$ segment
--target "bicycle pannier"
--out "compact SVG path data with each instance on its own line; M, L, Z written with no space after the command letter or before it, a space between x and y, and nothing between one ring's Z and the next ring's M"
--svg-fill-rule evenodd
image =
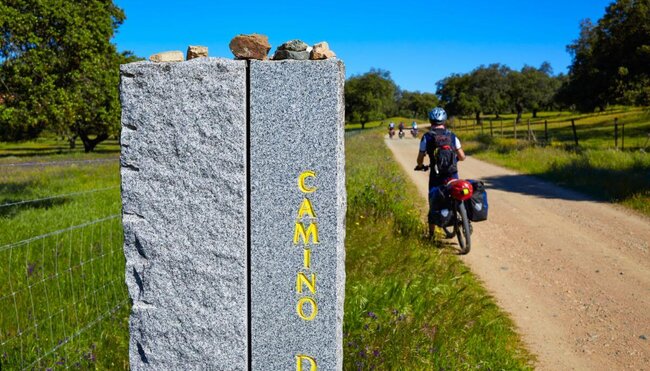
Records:
M442 227L449 225L452 219L453 215L444 192L444 187L433 187L429 193L429 197L430 209L428 217L429 223Z
M468 213L468 218L473 222L478 222L487 220L488 214L488 202L487 193L483 182L476 180L467 180L472 184L473 190L473 194L471 198L465 201L465 205Z

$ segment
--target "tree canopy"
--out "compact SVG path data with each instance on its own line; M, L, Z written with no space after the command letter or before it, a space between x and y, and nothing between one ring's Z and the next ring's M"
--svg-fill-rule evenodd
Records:
M119 131L120 107L118 95L119 64L134 60L133 56L127 53L119 54L111 40L117 28L125 19L124 12L110 1L92 0L73 1L59 0L7 0L0 3L0 95L5 104L0 105L0 138L4 140L20 140L33 138L46 129L70 139L72 144L78 136L82 141L86 151L91 151L98 143Z
M376 69L372 69L363 75L349 77L345 85L345 97L346 121L361 123L363 128L368 121L382 120L395 110L395 99L398 88L392 79L389 71Z
M579 38L566 48L573 57L567 83L562 87L561 96L562 100L583 111L592 111L596 108L604 109L608 104L643 105L650 105L650 0L618 0L607 6L605 15L595 24L588 20L581 21Z

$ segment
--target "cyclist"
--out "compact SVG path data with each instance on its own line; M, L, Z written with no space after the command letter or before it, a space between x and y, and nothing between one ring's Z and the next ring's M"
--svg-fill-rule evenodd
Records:
M392 122L390 122L388 128L388 130L390 138L392 138L394 135L395 128L395 124Z
M411 132L414 138L415 136L416 138L418 131L417 121L413 121L411 125Z
M451 178L458 179L457 161L463 161L466 157L459 140L456 135L445 127L447 115L443 108L435 107L428 114L431 125L429 132L425 133L421 139L416 170L420 170L424 167L423 163L425 155L429 156L430 163L429 190L444 185ZM432 204L434 198L430 198L429 226L430 236L434 236L435 226L432 220L432 214L431 210L436 209L437 205Z
M399 129L398 135L400 139L404 137L404 124L405 123L401 122L399 124L398 130Z

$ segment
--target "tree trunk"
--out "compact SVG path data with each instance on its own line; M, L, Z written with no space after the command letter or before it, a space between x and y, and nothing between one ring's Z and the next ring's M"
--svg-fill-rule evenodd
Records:
M533 109L533 118L537 118L538 109L537 111L537 109Z
M367 123L363 122L361 124L361 128L362 130L365 129L365 124Z
M481 124L480 110L478 113L477 111L475 115L476 119L476 123L477 125L481 125L482 123Z
M515 106L517 114L516 118L516 122L517 124L521 122L521 119L523 110L523 106L520 104L516 104Z
M93 151L98 144L105 140L109 137L107 133L102 133L97 135L94 139L90 139L86 133L82 131L81 130L78 134L82 141L84 146L84 150L86 153L91 152Z
M67 138L69 145L69 149L73 150L74 149L76 148L76 143L77 135L71 135Z

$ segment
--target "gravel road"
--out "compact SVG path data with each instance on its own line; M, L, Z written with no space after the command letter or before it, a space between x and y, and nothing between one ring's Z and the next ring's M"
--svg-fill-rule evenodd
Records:
M461 258L484 283L503 309L510 313L530 350L538 356L537 368L541 370L618 370L623 369L650 370L650 219L612 204L595 201L584 195L470 157L459 165L461 178L481 179L487 184L490 212L488 221L474 224L472 251ZM413 171L420 141L413 139L385 139L397 161L417 186L424 202L427 192L427 174Z

